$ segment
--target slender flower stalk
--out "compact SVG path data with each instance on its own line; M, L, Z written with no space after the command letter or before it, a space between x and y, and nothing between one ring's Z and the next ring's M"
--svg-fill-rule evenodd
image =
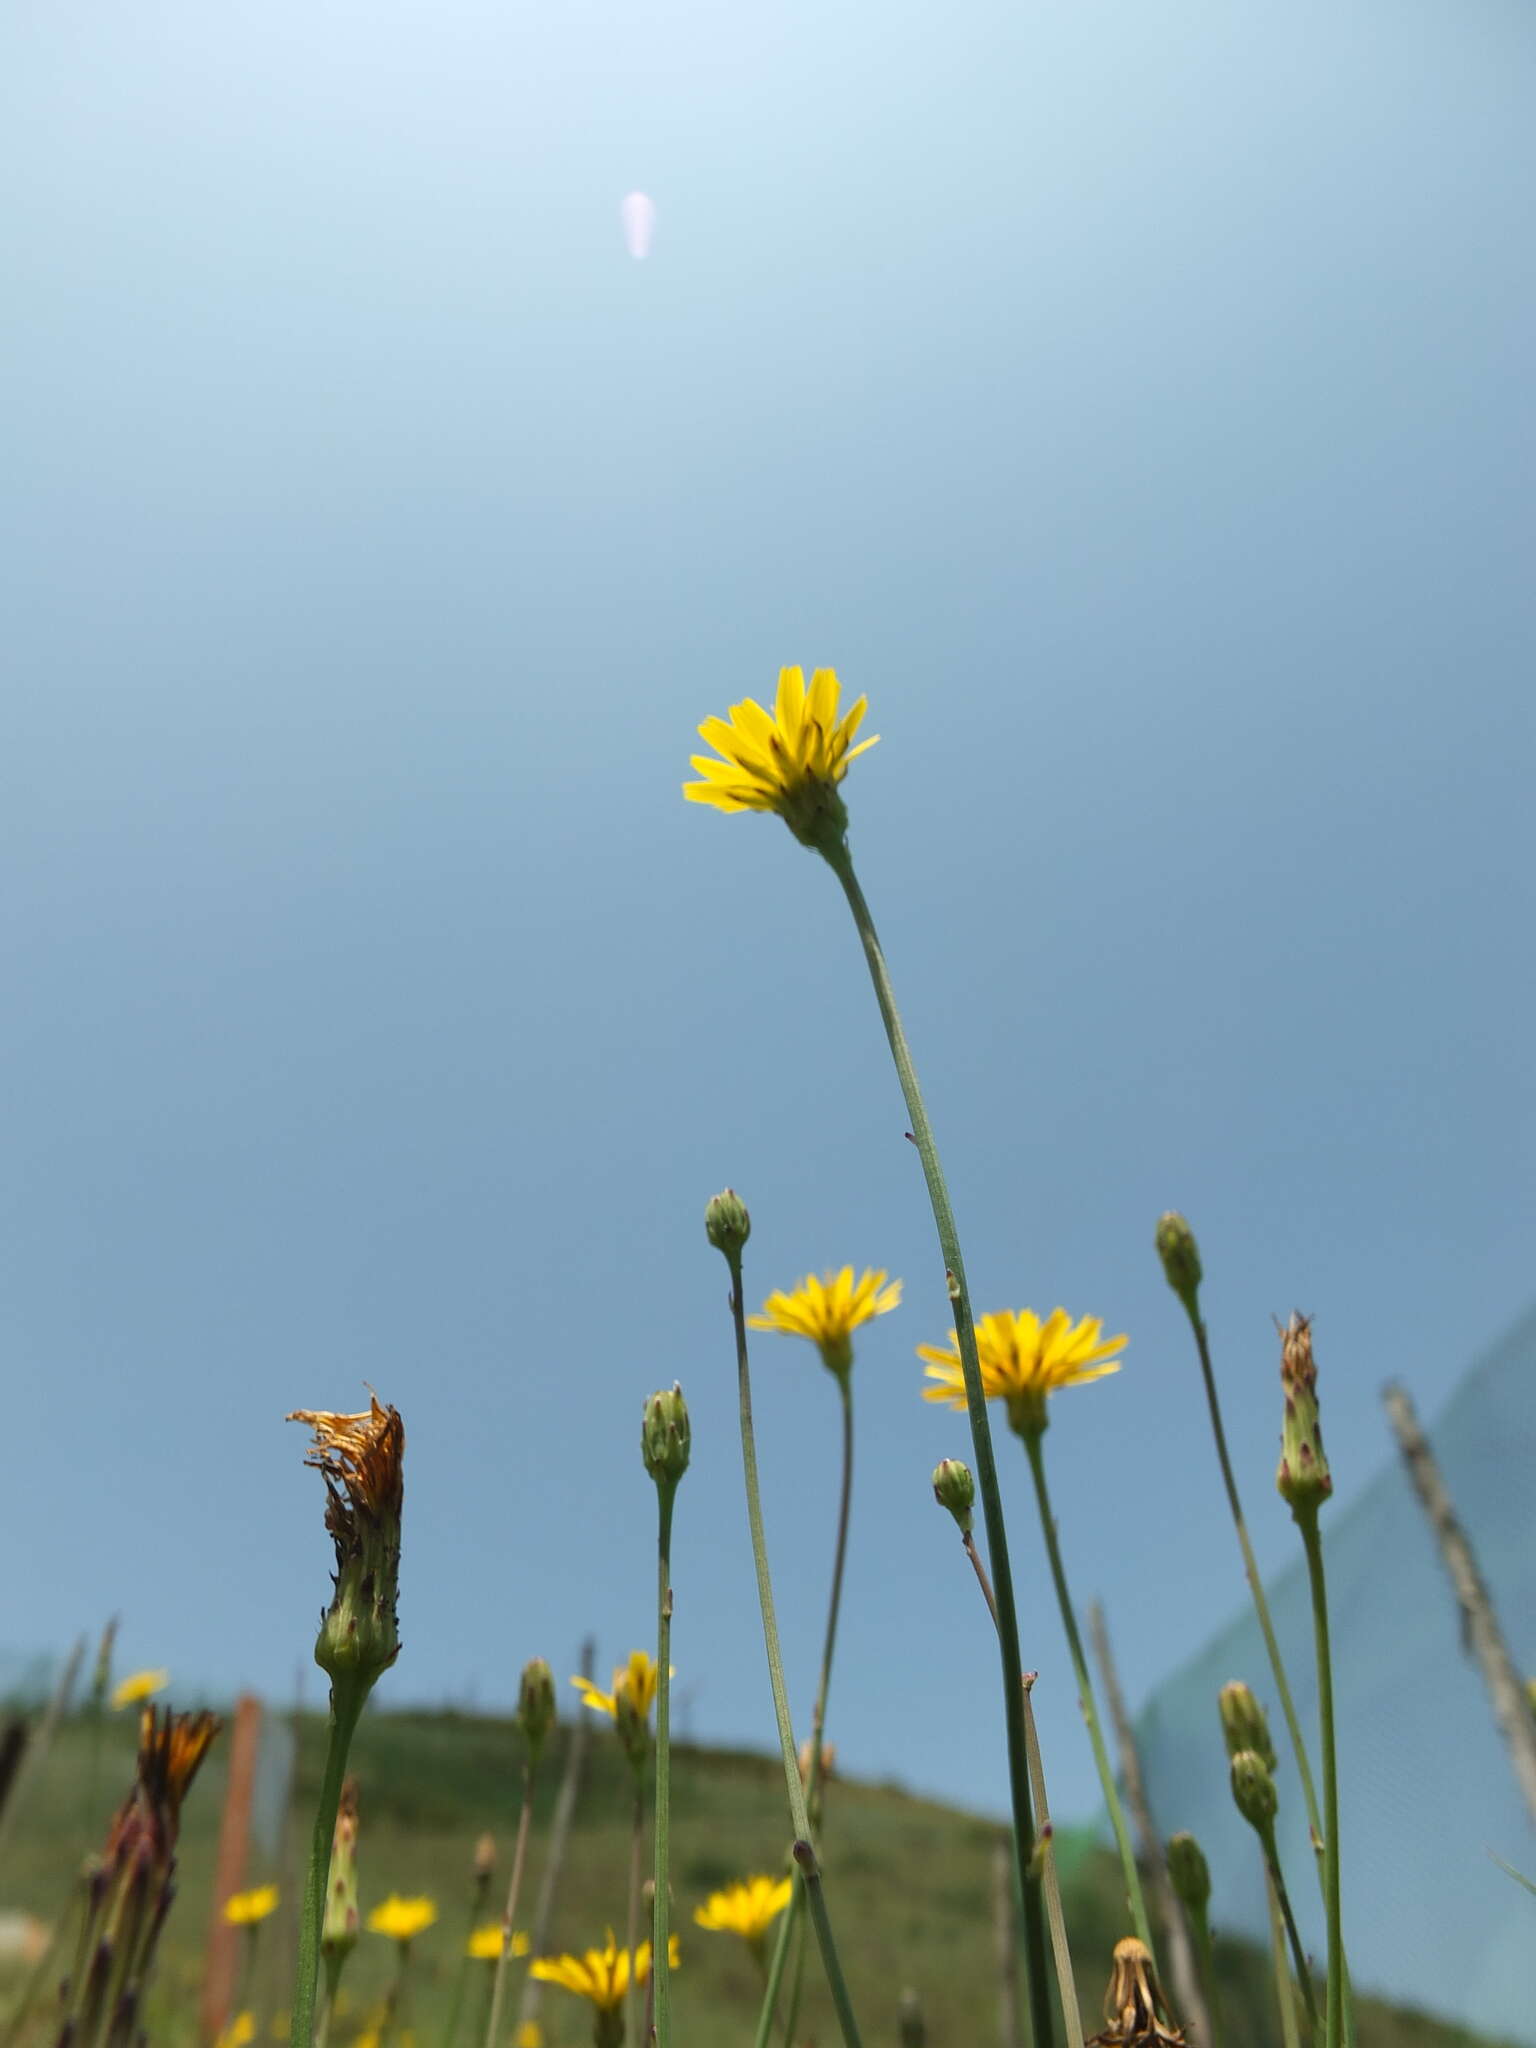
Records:
M507 1961L516 1951L515 1925L530 1830L537 1767L557 1715L552 1670L546 1661L535 1657L524 1668L520 1682L516 1722L524 1744L523 1790L507 1895L501 1925L501 1941L494 1974L485 2037L485 2048L497 2048L507 1977Z
M822 1818L820 1803L826 1715L845 1570L853 1478L852 1333L866 1322L899 1306L903 1283L889 1281L885 1271L866 1270L856 1282L849 1266L820 1278L809 1274L794 1291L770 1294L761 1313L748 1319L749 1327L805 1337L814 1342L840 1393L842 1459L832 1578L804 1781L808 1815L819 1840ZM803 1979L803 1931L804 1891L797 1881L789 1913L780 1924L764 2002L770 2025L787 1954L793 1943L795 1960L785 2027L786 2041L793 2042Z
M1294 1988L1286 1951L1286 1930L1272 1875L1266 1872L1266 1893L1270 1930L1271 1959L1281 2026L1283 2048L1300 2048L1300 2033Z
M1138 1936L1149 1953L1153 1953L1149 1921L1125 1816L1102 1731L1096 1699L1065 1574L1045 1474L1041 1428L1024 1432L1024 1443L1032 1474L1049 1563L1078 1690L1080 1708L1089 1733L1094 1758L1117 1843L1128 1905Z
M444 2035L444 2048L454 2048L461 2020L464 1997L477 1953L475 1943L480 1931L495 1867L495 1846L493 1836L484 1832L477 1842L471 1870L471 1899L466 1932L466 1943L455 1978ZM494 1957L500 1957L502 1944L499 1926L494 1929L496 1937Z
M960 1339L960 1354L975 1469L996 1596L1015 1853L1024 1924L1024 1966L1035 2048L1051 2048L1052 2034L1043 1907L1039 1879L1032 1872L1035 1826L1029 1782L1021 1688L1022 1666L1015 1599L1002 1502L973 1328L968 1286L956 1223L936 1142L896 1002L884 954L844 838L822 851L843 889L861 943L919 1152Z
M1201 1988L1212 2023L1211 2043L1219 2042L1222 2025L1208 1910L1212 1887L1209 1865L1196 1838L1186 1831L1171 1836L1166 1846L1166 1860L1170 1882L1194 1932Z
M1025 1673L1022 1684L1028 1752L1035 1806L1039 1821L1039 1839L1044 1848L1042 1878L1066 2042L1075 2044L1084 2040L1054 1848L1054 1832L1050 1817L1042 1759L1032 1705L1032 1692L1037 1673ZM967 1538L985 1592L989 1590L985 1574Z
M680 1385L674 1384L671 1392L656 1392L646 1404L642 1429L642 1458L658 1492L658 1621L654 1835L653 1968L651 1981L652 2025L648 2030L659 2048L671 2048L670 1969L670 1665L673 1600L670 1551L673 1514L677 1488L691 1457L691 1423Z
M692 757L702 781L684 785L684 797L725 811L758 810L779 814L799 842L822 855L839 881L854 919L921 1160L950 1294L962 1332L961 1356L978 1483L982 1494L988 1548L997 1582L998 1626L1016 1863L1023 1903L1025 1961L1036 2048L1051 2048L1051 2026L1043 1913L1038 1881L1030 1877L1034 1830L1020 1687L1022 1664L1004 1518L975 1343L963 1260L945 1177L878 936L847 845L848 816L840 788L852 760L876 741L853 742L867 707L863 696L841 717L839 680L831 669L816 670L808 692L800 668L781 669L774 711L748 700L732 707L729 721L709 718L698 730L720 758Z
M745 1205L729 1190L712 1200L706 1211L706 1234L727 1261L731 1282L730 1302L736 1346L741 1437L746 1498L766 1652L795 1841L792 1852L806 1890L808 1904L845 2048L862 2048L861 2038L839 1959L813 1843L788 1704L763 1527L752 1410L742 1273L742 1250L751 1230Z
M1297 1767L1312 1836L1319 1841L1325 1840L1308 1754L1237 1487L1227 1443L1206 1327L1198 1300L1203 1271L1194 1234L1183 1215L1169 1211L1159 1221L1155 1240L1169 1284L1186 1312L1196 1345L1214 1442L1230 1513L1243 1559L1245 1576L1279 1697ZM1323 1869L1319 1863L1319 1885L1324 1886Z
M1340 1864L1338 1783L1331 1651L1326 1582L1319 1524L1319 1508L1331 1494L1333 1482L1321 1436L1309 1319L1293 1312L1282 1336L1281 1378L1285 1398L1281 1456L1277 1473L1277 1489L1290 1507L1301 1534L1307 1562L1312 1603L1322 1745L1325 1864L1325 1898L1328 1938L1326 2048L1341 2048L1344 2032L1345 1999Z
M1318 2015L1310 1970L1293 1913L1279 1857L1274 1825L1278 1802L1268 1759L1257 1750L1239 1749L1231 1754L1230 1767L1234 1803L1260 1839L1270 1891L1280 1910L1307 2011L1310 2029L1315 2033Z

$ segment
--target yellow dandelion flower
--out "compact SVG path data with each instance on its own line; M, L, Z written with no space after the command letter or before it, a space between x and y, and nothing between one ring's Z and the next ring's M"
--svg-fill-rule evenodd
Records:
M254 2014L247 2010L235 2015L223 2028L216 2038L216 2048L246 2048L256 2038L257 2030Z
M279 1901L278 1887L271 1884L233 1894L225 1901L222 1911L223 1918L229 1924L238 1926L258 1924L276 1911Z
M500 1921L485 1924L473 1930L466 1944L466 1954L474 1959L496 1961L502 1954L503 1929ZM530 1945L529 1937L521 1931L514 1931L507 1951L511 1957L521 1957L528 1953Z
M169 1671L164 1669L146 1669L127 1676L116 1686L111 1695L110 1706L115 1710L142 1703L165 1689L169 1682Z
M770 1293L761 1312L748 1318L750 1327L808 1338L818 1346L824 1363L839 1377L850 1369L853 1359L852 1332L863 1324L898 1307L902 1294L901 1280L889 1281L885 1270L866 1269L856 1282L851 1265L839 1271L807 1275L793 1291Z
M584 1705L617 1719L619 1712L620 1699L624 1699L641 1721L647 1717L657 1689L658 1667L644 1650L634 1650L625 1665L614 1668L611 1693L604 1693L585 1677L576 1674L570 1681L580 1692Z
M369 1912L366 1924L369 1931L403 1942L410 1941L434 1924L438 1916L436 1904L430 1897L404 1897L391 1893L384 1902Z
M539 1981L555 1984L589 2000L601 2012L614 2012L623 2003L630 1982L630 1950L617 1947L612 1929L608 1929L605 1948L587 1950L582 1957L568 1955L535 1959L530 1966L530 1974ZM636 1984L644 1986L650 1975L651 1943L641 1943L634 1953L634 1972ZM675 1970L681 1963L676 1935L669 1938L669 1966Z
M730 707L729 719L707 718L697 731L721 758L691 756L691 764L704 780L683 784L684 798L730 812L753 810L778 813L803 843L823 849L842 840L848 822L838 788L852 759L876 743L878 735L852 745L868 704L863 695L839 718L840 685L833 669L816 669L807 692L801 667L781 668L773 713L751 698Z
M974 1326L985 1396L1005 1401L1011 1426L1022 1435L1036 1434L1046 1426L1046 1398L1061 1388L1093 1380L1120 1370L1119 1354L1128 1341L1124 1334L1104 1340L1102 1320L1086 1316L1074 1324L1065 1310L1058 1307L1044 1323L1030 1310L989 1314ZM948 1347L917 1346L918 1356L927 1361L925 1376L936 1384L923 1388L923 1398L963 1410L967 1404L956 1332L951 1329Z
M544 2048L544 2037L542 2029L535 2021L526 2021L520 2026L515 2037L515 2048Z
M754 1875L742 1882L735 1882L712 1894L704 1905L694 1910L694 1922L706 1930L733 1932L751 1943L760 1943L768 1928L789 1903L793 1881L787 1876L777 1880L767 1875Z

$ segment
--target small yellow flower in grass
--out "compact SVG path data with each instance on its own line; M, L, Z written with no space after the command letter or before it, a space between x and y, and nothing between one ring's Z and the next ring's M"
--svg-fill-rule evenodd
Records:
M115 1710L142 1703L165 1689L169 1682L169 1672L164 1669L147 1669L128 1675L115 1687L111 1695L111 1706Z
M648 1713L656 1693L659 1668L644 1650L634 1650L625 1665L614 1668L611 1693L604 1693L585 1677L576 1674L570 1681L579 1691L584 1705L618 1719L621 1694L642 1720Z
M587 1950L582 1957L570 1955L534 1959L529 1972L536 1980L555 1984L589 2000L601 2012L615 2012L623 2003L630 1981L630 1951L618 1947L612 1930L608 1929L605 1948ZM651 1944L644 1941L635 1952L635 1982L643 1986L650 1976ZM678 1939L674 1934L669 1941L669 1966L676 1970L680 1962Z
M520 2026L515 2037L516 2048L544 2048L544 2037L542 2029L535 2021L526 2021Z
M404 1897L391 1893L384 1902L369 1912L366 1923L368 1930L397 1941L408 1942L434 1924L438 1916L436 1903L429 1897Z
M256 2038L257 2030L254 2014L249 2011L242 2011L231 2019L217 2035L216 2048L246 2048Z
M1058 1307L1044 1323L1030 1310L989 1314L974 1326L985 1396L1005 1401L1010 1425L1022 1436L1037 1435L1047 1426L1047 1397L1065 1387L1089 1381L1118 1371L1127 1336L1103 1339L1101 1319L1086 1317L1075 1323ZM928 1361L925 1376L936 1383L923 1389L924 1398L963 1411L967 1405L956 1331L951 1330L948 1347L917 1346L918 1356Z
M498 1960L502 1952L503 1928L499 1921L479 1926L470 1934L465 1952L473 1959L493 1961ZM530 1945L529 1937L521 1931L514 1931L507 1951L511 1957L522 1957L528 1953Z
M239 1926L256 1925L276 1911L279 1901L279 1891L276 1885L267 1885L230 1895L223 1905L223 1918L229 1924Z
M769 1927L788 1904L792 1893L792 1880L788 1876L778 1879L764 1875L753 1875L743 1882L735 1882L712 1894L704 1905L695 1909L693 1917L697 1925L710 1931L734 1932L751 1944L758 1945Z
M792 1292L774 1291L763 1304L762 1312L748 1319L751 1328L805 1337L816 1344L827 1367L840 1377L849 1371L853 1362L852 1332L863 1324L898 1307L902 1293L902 1281L889 1281L885 1270L865 1269L856 1282L851 1265L835 1273L806 1276Z
M753 810L778 813L803 844L825 851L842 840L847 828L847 815L838 788L852 759L876 743L877 736L852 744L867 709L862 696L839 718L840 685L833 669L814 670L808 692L799 666L781 668L773 713L751 698L730 707L729 719L707 718L697 731L721 758L693 756L690 762L704 780L683 784L685 798L730 812Z

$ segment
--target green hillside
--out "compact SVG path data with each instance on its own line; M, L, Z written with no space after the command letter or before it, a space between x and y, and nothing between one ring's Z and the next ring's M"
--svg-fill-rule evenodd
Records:
M1000 2039L990 1876L996 1825L888 1787L835 1781L829 1791L825 1846L830 1902L866 2041L895 2043L898 1998L909 1987L920 1997L931 2048L968 2048ZM471 1858L477 1836L492 1831L501 1857L494 1896L501 1896L519 1801L519 1745L508 1721L445 1714L374 1713L365 1718L353 1751L361 1789L360 1860L364 1911L391 1891L435 1897L441 1921L417 1942L411 2027L420 2048L439 2042L469 1909ZM674 1884L683 1960L674 1989L675 2038L696 2048L750 2048L757 2005L756 1969L739 1940L695 1928L691 1912L710 1889L736 1876L779 1868L789 1840L778 1760L682 1745L674 1751ZM133 1729L125 1715L106 1728L89 1833L90 1730L70 1724L25 1790L0 1861L0 1912L52 1916L68 1892L73 1871L132 1775ZM623 1939L629 1845L629 1780L609 1730L595 1726L551 1938L556 1950L599 1944L608 1925ZM224 1788L224 1761L217 1750L186 1805L179 1897L167 1931L149 2037L155 2048L179 2048L193 2040L201 1949L207 1933L214 1841ZM1067 1837L1059 1847L1085 2023L1095 2029L1113 1940L1125 1930L1113 1860L1084 1839ZM290 1939L298 1856L320 1777L325 1724L312 1715L301 1722L298 1779L285 1851L253 1859L246 1881L280 1880L286 1912L267 1926L258 2002L268 2029L287 2003L280 1961ZM1221 1948L1228 2039L1249 2048L1279 2048L1273 1998L1262 1961L1244 1947ZM391 1975L390 1943L366 1934L348 1969L346 2014L333 2033L333 2048L352 2048ZM1453 2048L1473 2036L1366 2000L1360 2009L1360 2048ZM548 2048L587 2048L590 2009L563 1991L546 1988L539 2014ZM562 1757L558 1744L539 1790L523 1925L540 1881ZM830 2048L836 2032L812 1957L802 2038ZM478 2013L490 1966L476 1965L470 2012ZM4 1980L8 2005L19 1975L14 1963ZM466 2024L460 2046L480 2036ZM39 2024L25 2038L49 2039Z

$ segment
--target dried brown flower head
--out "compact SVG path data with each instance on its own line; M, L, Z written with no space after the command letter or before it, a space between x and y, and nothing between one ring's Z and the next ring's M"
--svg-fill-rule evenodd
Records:
M1139 1939L1129 1936L1116 1944L1105 2002L1106 2029L1092 2038L1088 2048L1183 2048L1184 2032L1174 2025L1155 1973L1151 1954Z
M336 1551L335 1593L317 1639L315 1659L334 1681L361 1682L365 1692L400 1652L396 1617L403 1481L404 1426L399 1412L370 1393L370 1410L354 1416L318 1411L296 1411L287 1418L309 1424L316 1439L305 1460L321 1472L327 1491L325 1522Z

